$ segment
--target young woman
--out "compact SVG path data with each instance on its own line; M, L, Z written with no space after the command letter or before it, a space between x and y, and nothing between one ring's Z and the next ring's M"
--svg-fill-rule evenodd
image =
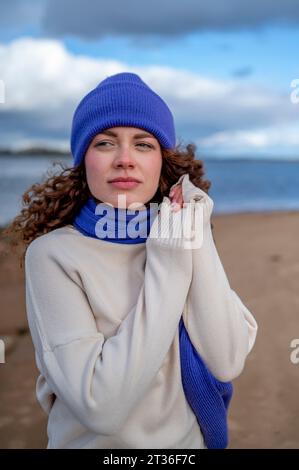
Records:
M211 183L203 179L203 162L195 159L195 146L189 144L185 152L176 144L173 116L165 102L135 73L120 73L107 78L81 100L74 114L71 135L71 144L74 166L27 191L22 198L28 207L15 219L11 227L20 232L27 247L25 261L27 314L39 371L36 390L39 403L48 415L48 448L214 448L227 446L227 411L232 393L231 381L241 373L247 356L254 345L257 329L255 319L230 286L214 244L211 220L213 201L207 194Z

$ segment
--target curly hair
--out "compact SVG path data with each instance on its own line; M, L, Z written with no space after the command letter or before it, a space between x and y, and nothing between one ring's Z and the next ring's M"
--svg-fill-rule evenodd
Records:
M21 244L23 249L21 256L21 266L24 261L25 253L28 246L34 239L55 229L72 223L75 216L91 195L86 178L85 166L84 161L78 166L68 168L58 161L63 171L59 175L52 174L43 182L34 184L26 190L22 196L23 209L3 231L1 235L8 236L8 243L14 249ZM204 179L205 170L203 161L195 158L196 144L188 143L184 149L180 143L172 150L161 148L162 158L162 168L158 188L154 196L146 205L152 202L161 203L164 196L168 195L170 188L183 173L188 173L192 183L207 193L211 185L209 180Z

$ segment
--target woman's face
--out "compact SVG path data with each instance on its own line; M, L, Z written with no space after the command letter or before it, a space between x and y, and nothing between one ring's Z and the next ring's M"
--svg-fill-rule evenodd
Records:
M162 155L159 141L151 134L143 129L132 127L114 127L104 130L95 136L91 142L85 155L85 163L87 182L92 195L101 202L112 204L114 207L127 208L133 203L136 208L148 202L154 195L157 191L158 187L162 164ZM135 178L140 182L136 183L113 183L110 181L120 177L127 178Z

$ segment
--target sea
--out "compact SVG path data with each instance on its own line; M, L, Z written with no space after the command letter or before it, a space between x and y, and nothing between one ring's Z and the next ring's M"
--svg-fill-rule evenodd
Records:
M209 193L214 202L214 214L223 214L249 212L265 212L299 210L299 160L282 160L274 159L260 160L255 158L241 159L236 158L232 159L208 158L203 160L205 171L205 178L211 182ZM56 162L62 162L65 167L72 167L72 160L70 156L44 155L0 155L0 162L1 167L0 176L0 226L4 226L12 220L20 211L22 207L22 195L33 183L41 183L51 174L57 174L62 171L61 166Z

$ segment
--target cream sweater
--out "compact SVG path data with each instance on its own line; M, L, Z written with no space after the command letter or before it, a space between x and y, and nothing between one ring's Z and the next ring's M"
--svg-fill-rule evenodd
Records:
M201 431L195 416L185 397L181 381L179 339L179 323L181 314L192 342L214 375L221 381L230 381L241 373L247 356L254 344L257 331L256 320L230 286L217 252L209 223L214 203L209 196L191 183L187 175L178 181L183 183L183 194L185 202L194 201L192 216L193 223L202 223L195 229L203 231L203 242L200 248L186 249L183 238L174 238L152 237L162 219L170 210L170 201L166 196L163 201L165 207L155 219L147 243L135 244L119 244L84 236L70 224L35 239L28 247L25 260L26 306L28 321L35 350L36 363L40 372L36 386L37 399L48 416L48 449L61 448L127 448L196 449L205 448ZM194 217L197 206L202 211L203 219Z

